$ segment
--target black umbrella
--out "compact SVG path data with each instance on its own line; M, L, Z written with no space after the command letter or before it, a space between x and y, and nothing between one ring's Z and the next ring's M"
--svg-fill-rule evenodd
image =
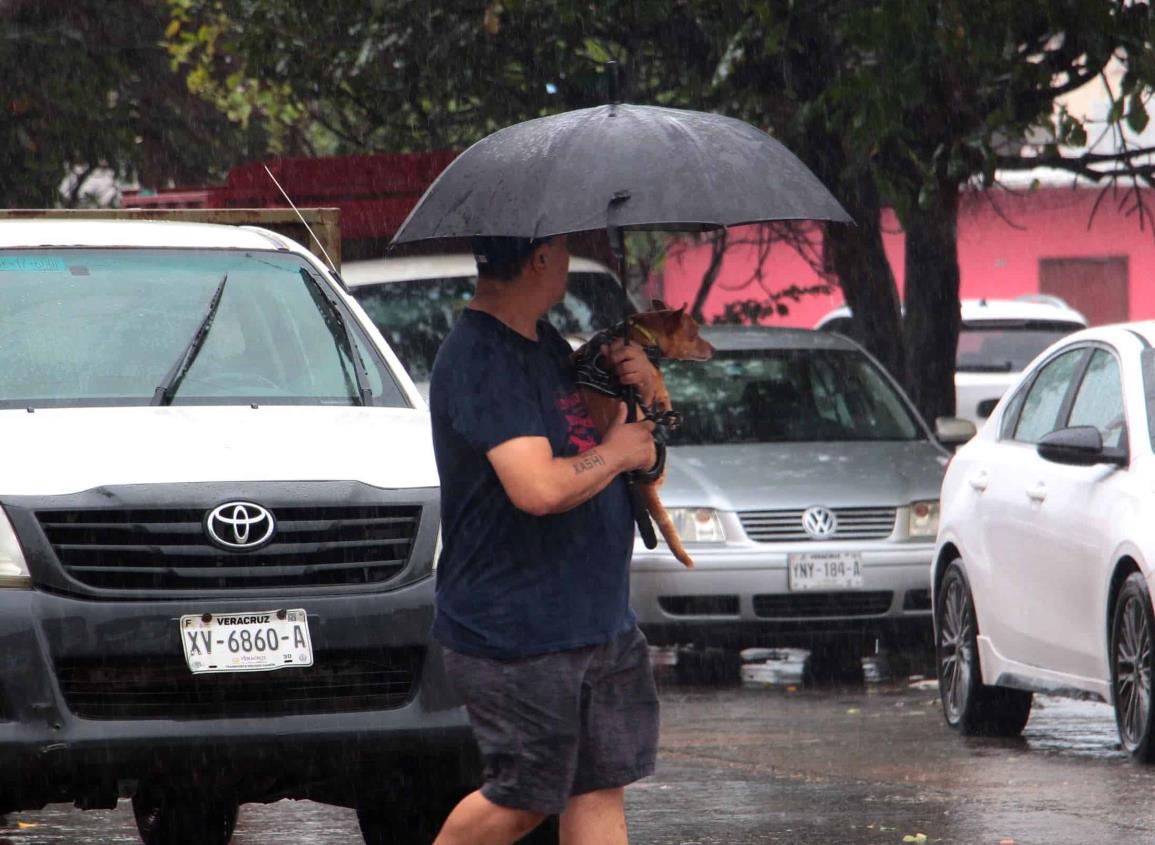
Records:
M607 228L691 231L768 221L795 220L851 221L849 216L817 178L782 144L748 123L718 114L647 106L613 104L563 113L516 124L486 136L453 161L429 188L395 235L393 243L479 235L535 238Z
M851 218L816 177L792 153L766 133L743 121L711 113L615 103L522 122L495 132L468 148L438 176L399 229L392 243L479 236L541 238L605 228L619 263L625 301L625 258L622 230L700 231L756 222L799 220L851 222ZM647 548L657 545L654 530L631 485L636 521ZM655 429L660 463L648 477L657 477L664 465L664 428ZM636 419L635 392L626 390L629 421Z

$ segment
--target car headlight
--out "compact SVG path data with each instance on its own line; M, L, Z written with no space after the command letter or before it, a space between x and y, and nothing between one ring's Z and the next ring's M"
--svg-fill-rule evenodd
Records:
M31 580L22 549L10 522L4 510L0 507L0 588L31 588Z
M670 508L668 512L682 541L692 543L718 543L726 541L720 518L714 509L706 508Z
M908 535L912 538L933 538L937 535L939 522L939 501L935 500L915 501L910 505L909 514Z
M431 571L436 571L443 548L442 539L442 535L440 526L437 531L431 566Z

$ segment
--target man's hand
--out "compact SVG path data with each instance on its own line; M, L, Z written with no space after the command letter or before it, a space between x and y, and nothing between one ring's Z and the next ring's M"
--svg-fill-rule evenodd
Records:
M646 420L633 423L626 423L627 409L626 403L620 402L615 420L603 437L601 449L615 456L620 456L622 471L641 470L650 470L657 462L657 453L653 437L654 423Z
M636 343L626 344L623 339L617 338L610 344L601 346L601 351L614 370L620 382L624 385L631 385L637 388L641 402L647 406L652 405L659 375L655 366L651 363L642 346Z

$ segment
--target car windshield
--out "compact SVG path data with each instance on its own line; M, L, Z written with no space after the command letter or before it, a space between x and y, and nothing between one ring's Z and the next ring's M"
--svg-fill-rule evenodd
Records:
M907 406L878 367L862 354L851 350L759 349L755 350L719 351L707 362L663 361L662 371L674 408L681 413L681 425L671 434L670 445L717 445L739 443L863 441L910 441L927 437Z
M458 315L472 297L476 281L476 276L457 276L363 285L353 288L353 294L382 333L415 382L428 382L438 348ZM548 320L564 335L587 336L622 320L623 300L619 283L609 273L587 272L570 272L565 299L547 313Z
M995 324L964 324L960 329L956 362L956 369L961 372L1020 372L1040 353L1055 341L1072 332L1082 328L1078 323L1049 322L1045 323L1029 322L1009 326L1004 322Z
M299 257L286 253L237 250L79 249L0 251L0 407L55 407L97 405L147 405L186 355L189 359L166 397L174 404L362 404L350 346L351 339L365 368L372 405L406 406L407 400L351 316L326 296L323 284ZM213 314L194 356L189 356L193 338L211 310ZM219 288L217 308L211 306Z

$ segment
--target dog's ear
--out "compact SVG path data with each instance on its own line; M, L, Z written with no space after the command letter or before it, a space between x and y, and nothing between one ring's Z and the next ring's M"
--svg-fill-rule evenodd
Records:
M661 311L672 310L662 300L658 299L651 299L651 308L656 311Z
M688 303L684 302L682 306L678 309L677 308L677 313L680 315L685 312L686 308L688 307Z

